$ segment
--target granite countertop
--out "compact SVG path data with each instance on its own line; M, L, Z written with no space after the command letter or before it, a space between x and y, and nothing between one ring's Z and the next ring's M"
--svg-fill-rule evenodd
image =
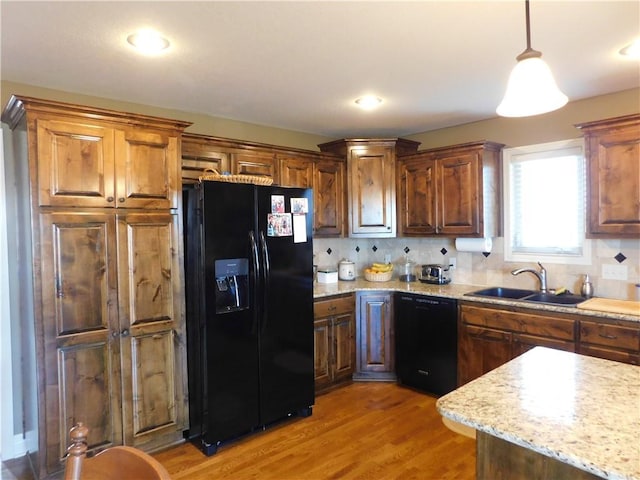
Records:
M362 291L385 291L411 293L457 299L489 304L535 309L543 311L573 314L636 322L640 323L640 315L632 315L583 309L574 307L560 306L538 303L496 298L469 296L465 294L488 287L486 286L449 283L448 285L436 285L423 283L418 281L407 283L395 279L385 282L371 282L359 277L353 281L338 281L337 283L327 284L314 283L314 299Z
M445 417L580 469L609 479L640 480L640 367L542 347L536 347L502 366L442 397L437 402L438 411Z

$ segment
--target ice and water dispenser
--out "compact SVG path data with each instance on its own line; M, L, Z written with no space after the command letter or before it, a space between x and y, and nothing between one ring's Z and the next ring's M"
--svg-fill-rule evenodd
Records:
M249 307L249 275L248 259L244 258L237 258L235 259L221 259L215 261L215 267L216 283L215 287L216 313L223 313L245 309Z

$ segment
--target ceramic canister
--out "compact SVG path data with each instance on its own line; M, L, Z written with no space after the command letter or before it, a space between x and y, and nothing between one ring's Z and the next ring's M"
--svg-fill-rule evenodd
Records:
M338 276L340 280L346 280L348 281L355 280L355 263L347 259L344 259L339 262L338 267Z

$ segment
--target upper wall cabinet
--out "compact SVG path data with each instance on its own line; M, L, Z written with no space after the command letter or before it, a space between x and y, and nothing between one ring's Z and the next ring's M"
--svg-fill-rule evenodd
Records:
M500 175L500 153L503 145L491 142L477 142L422 151L418 153L400 157L398 161L398 215L399 234L403 236L421 236L444 235L453 237L466 236L472 237L495 236L501 234Z
M184 134L182 138L182 180L184 184L197 182L200 176L209 171L226 172L272 178L275 185L291 187L314 188L314 235L320 237L339 237L344 235L344 208L345 186L344 160L338 156L330 154L276 146L194 134Z
M412 153L417 150L420 143L397 138L395 139L345 139L318 145L323 152L331 152L342 156L347 160L348 198L348 214L349 236L357 238L396 237L396 189L395 180L396 156Z
M640 114L631 115L575 125L584 132L586 154L588 165L588 189L587 206L588 236L592 238L638 238L640 234Z
M29 134L35 141L33 155L37 154L38 162L36 166L38 171L37 193L40 206L151 208L162 209L177 208L177 197L180 167L178 162L179 135L174 132L164 130L166 125L158 126L157 122L132 126L115 124L104 116L89 117L65 112L61 114L45 108L31 126Z

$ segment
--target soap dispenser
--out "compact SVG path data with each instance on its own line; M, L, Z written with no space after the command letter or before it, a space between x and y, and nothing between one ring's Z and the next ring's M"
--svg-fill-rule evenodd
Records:
M581 294L583 297L590 298L593 296L593 286L591 282L588 274L584 275L584 280L581 289Z

